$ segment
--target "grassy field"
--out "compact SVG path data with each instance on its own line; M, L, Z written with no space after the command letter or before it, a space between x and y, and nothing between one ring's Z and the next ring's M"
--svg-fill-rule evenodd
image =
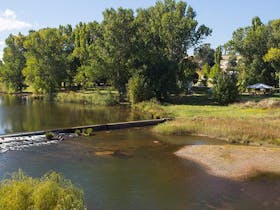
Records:
M166 135L206 135L214 138L218 138L226 140L232 143L248 144L253 145L280 145L280 99L276 97L256 96L258 97L246 96L238 103L227 106L218 106L210 100L210 101L205 100L206 96L205 95L200 97L201 99L197 106L192 100L193 96L189 96L189 102L185 96L185 105L179 104L151 105L150 102L140 104L138 108L145 107L144 111L149 112L149 107L153 107L152 111L160 110L160 116L167 116L174 117L174 120L154 127L153 130L156 133ZM198 102L199 98L196 98L196 102Z

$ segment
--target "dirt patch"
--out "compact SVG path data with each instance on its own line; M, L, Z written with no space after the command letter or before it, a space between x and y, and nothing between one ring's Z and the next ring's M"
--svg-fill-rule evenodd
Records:
M245 146L233 145L194 145L190 146L186 146L179 150L175 154L180 157L191 160L202 165L206 169L209 174L221 177L238 180L242 179L246 179L255 176L260 173L275 173L280 175L280 166L279 162L280 158L280 148L264 147Z

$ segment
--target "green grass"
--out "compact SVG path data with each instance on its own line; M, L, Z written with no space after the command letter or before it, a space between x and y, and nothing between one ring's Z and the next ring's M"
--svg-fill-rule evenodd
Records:
M280 145L280 99L273 97L267 98L260 100L254 100L254 98L227 106L209 105L176 105L172 104L162 105L156 104L156 110L150 102L144 102L137 108L141 108L145 112L155 112L164 113L164 116L171 116L176 119L156 126L152 129L156 133L166 135L206 135L216 138L225 139L231 142L247 144L256 144L260 145L267 144ZM205 104L209 104L206 101ZM163 114L157 114L160 116Z
M225 117L236 118L246 118L250 117L255 118L269 117L276 116L280 116L280 109L269 109L254 107L248 107L250 108L240 106L240 105L218 106L202 106L182 105L169 105L165 106L162 106L163 110L168 113L172 113L175 117L185 118L190 117L220 117L227 118Z
M28 176L20 170L18 172L14 173L8 178L3 180L0 185L0 209L11 210L32 209L36 210L59 209L72 209L83 210L87 208L85 208L83 192L79 189L75 188L72 184L70 180L65 179L59 173L53 172L47 174L40 178L33 178Z
M240 119L242 118L236 118L208 117L193 117L191 118L186 118L176 119L172 121L156 126L153 129L154 132L165 135L205 135L216 138L224 139L230 142L240 143L245 144L253 143L254 144L271 144L278 145L280 138L280 133L279 126L280 120L276 118L270 119L258 119L258 120L250 118Z

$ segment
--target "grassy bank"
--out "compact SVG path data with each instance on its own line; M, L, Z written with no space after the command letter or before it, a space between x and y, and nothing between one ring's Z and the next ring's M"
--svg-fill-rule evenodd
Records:
M160 103L154 100L151 101L143 102L136 104L132 105L132 110L141 114L141 115L145 115L149 118L156 119L167 117L171 117L172 115L172 114L167 112L161 104L160 106Z
M280 145L280 131L279 129L280 119L275 118L269 119L257 119L243 118L226 117L228 118L220 117L192 117L187 119L179 119L156 126L153 131L160 134L169 135L205 135L216 138L224 139L232 143L250 144L257 145L262 145L273 144Z
M173 117L176 119L156 126L152 129L156 133L166 135L206 135L214 138L218 138L228 140L229 142L236 143L258 145L268 145L266 144L280 145L280 105L279 100L273 99L267 99L257 102L244 102L227 106L207 105L206 106L200 105L163 105L159 106L161 112ZM141 107L146 107L142 103Z
M55 100L58 102L78 103L83 104L88 104L97 105L108 106L115 105L119 103L119 97L117 92L109 91L89 91L79 92L75 92L69 91L71 92L61 92L56 94Z

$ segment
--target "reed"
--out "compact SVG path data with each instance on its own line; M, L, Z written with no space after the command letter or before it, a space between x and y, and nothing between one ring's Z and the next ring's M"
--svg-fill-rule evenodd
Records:
M105 106L109 106L118 104L119 100L119 98L118 94L115 93L110 91L103 92L97 91L94 91L90 92L61 92L57 94L55 100L59 102L77 103L82 104L88 104Z
M153 130L156 133L166 135L206 135L211 137L225 139L233 143L250 144L269 144L280 145L280 128L279 130L280 119L276 117L272 118L254 119L244 118L246 119L238 118L233 118L225 117L227 118L217 117L191 117L193 118L178 119L161 124L154 127Z

